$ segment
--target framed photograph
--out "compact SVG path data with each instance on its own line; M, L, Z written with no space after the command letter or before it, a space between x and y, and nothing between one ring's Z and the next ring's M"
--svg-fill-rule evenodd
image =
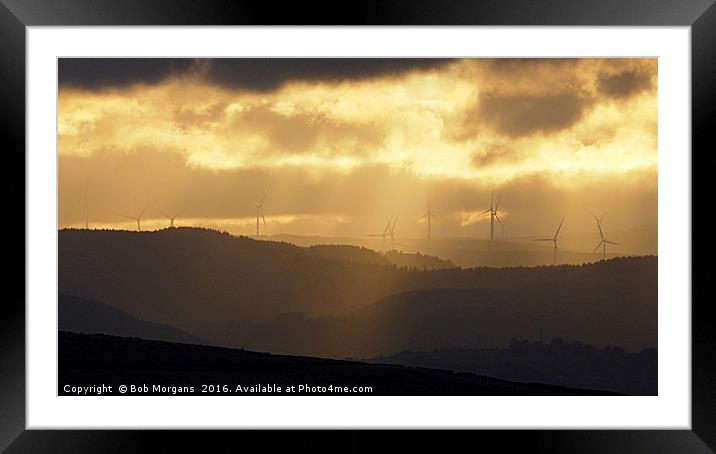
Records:
M493 438L515 449L538 445L548 451L709 452L716 447L713 346L703 302L692 298L692 149L706 147L714 96L716 9L711 1L593 4L586 2L545 2L364 4L350 18L319 3L279 10L249 3L134 2L1 2L3 103L13 155L25 156L25 299L7 299L3 326L0 448L13 452L126 452L169 439L190 451L217 434L203 430L185 436L137 429L351 429L351 448L377 443L366 429L458 429L466 444ZM220 443L267 437L255 432L222 432ZM286 448L305 436L292 432ZM343 444L345 432L331 432Z

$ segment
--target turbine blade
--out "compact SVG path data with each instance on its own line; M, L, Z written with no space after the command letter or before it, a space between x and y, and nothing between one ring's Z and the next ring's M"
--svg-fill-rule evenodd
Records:
M260 205L262 206L265 199L268 193L268 190L266 190L263 196L260 201Z
M146 211L149 207L151 204L151 202L149 202L140 213L138 217L139 218L141 218Z
M600 236L600 237L603 241L604 238L604 235L601 226L601 220L595 216L593 215L595 219L595 221L597 225Z
M603 240L604 237L601 226L601 222L602 218L606 215L606 213L604 214L600 217L598 217L593 213L589 210L587 208L587 210L592 217L594 218L599 230L600 236Z
M551 238L542 238L538 239L533 239L533 241L553 241L553 239Z
M175 218L179 216L184 212L186 211L186 208L184 208L182 209L174 215L174 219Z
M597 245L592 252L594 253L597 252L598 249L602 246L603 242L604 241L600 241Z
M605 243L616 245L620 245L620 243L615 242L607 240L604 240Z
M563 217L554 236L555 240L556 239L560 231L564 221L564 219Z
M497 211L498 211L502 196L501 194L498 199L497 203L494 210Z
M488 209L483 212L479 214L481 215L487 214L489 213L493 210L490 209Z
M261 213L264 229L265 234L267 232L266 221L263 211Z
M172 219L172 217L163 211L161 210L156 210L158 211L165 217L169 219Z
M393 216L391 216L387 218L387 223L385 229L384 228L383 234L387 234L390 230L391 232L391 227Z
M127 215L120 214L119 216L129 219L135 220L136 222L137 218L136 217Z
M421 220L429 216L429 214L427 213L418 218L418 220Z

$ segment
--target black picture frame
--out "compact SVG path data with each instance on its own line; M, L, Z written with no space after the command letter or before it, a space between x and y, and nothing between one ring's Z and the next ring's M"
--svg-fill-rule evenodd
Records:
M626 26L686 26L691 28L692 100L692 149L704 153L711 142L716 94L716 7L713 0L554 0L550 1L506 0L440 2L435 0L336 2L277 2L162 0L0 0L0 87L6 155L25 156L25 31L28 26L259 25L429 25L452 26L475 25ZM140 452L156 443L162 443L163 452L178 451L222 451L221 446L248 446L256 442L273 449L277 444L346 450L373 449L378 443L385 447L385 440L377 441L375 433L334 431L317 440L309 434L292 431L275 438L264 433L198 431L193 433L156 431L55 431L25 430L25 298L5 297L0 318L0 448L9 453L46 452ZM716 349L711 334L712 322L708 315L709 300L692 298L692 430L636 430L462 431L451 435L451 443L463 442L476 447L495 442L508 451L527 448L555 452L713 452L716 448ZM412 432L400 440L428 448L439 441L427 439L424 433Z

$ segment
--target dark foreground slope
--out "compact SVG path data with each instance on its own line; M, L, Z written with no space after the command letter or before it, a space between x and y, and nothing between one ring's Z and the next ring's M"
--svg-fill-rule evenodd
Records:
M59 332L59 395L71 395L78 388L105 385L104 395L120 395L120 385L139 385L141 392L127 394L168 395L244 395L248 394L321 395L344 394L367 395L601 395L610 393L504 381L467 373L457 374L447 371L306 357L273 355L240 350L108 336ZM253 392L250 387L273 387L266 392ZM294 393L286 393L288 386L296 386ZM213 390L202 385L214 385ZM352 387L363 387L363 392ZM309 388L301 391L301 385ZM326 387L323 391L314 387Z
M574 388L607 390L632 395L658 395L658 353L656 349L646 349L632 354L619 347L612 346L599 349L581 342L567 343L556 337L550 343L520 341L513 339L507 348L482 349L474 348L462 348L426 351L406 351L376 358L370 362L387 363L473 373L511 381L524 382L535 382Z

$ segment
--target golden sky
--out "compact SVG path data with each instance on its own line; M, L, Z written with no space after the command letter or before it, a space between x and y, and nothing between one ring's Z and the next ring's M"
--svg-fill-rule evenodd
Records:
M132 227L120 214L135 214L151 201L144 225L159 227L167 224L160 212L184 211L178 223L211 226L247 234L255 230L255 202L268 190L265 205L269 234L360 235L382 231L387 216L400 211L402 236L424 236L424 226L416 219L425 211L429 192L438 218L433 230L436 236L485 237L490 219L477 214L489 207L491 187L503 197L501 207L508 236L540 235L551 231L561 218L576 232L593 229L586 210L609 212L607 226L613 231L657 222L657 59L471 59L449 60L402 59L220 60L147 60L63 59L59 66L59 226L84 225L84 186L92 226Z

